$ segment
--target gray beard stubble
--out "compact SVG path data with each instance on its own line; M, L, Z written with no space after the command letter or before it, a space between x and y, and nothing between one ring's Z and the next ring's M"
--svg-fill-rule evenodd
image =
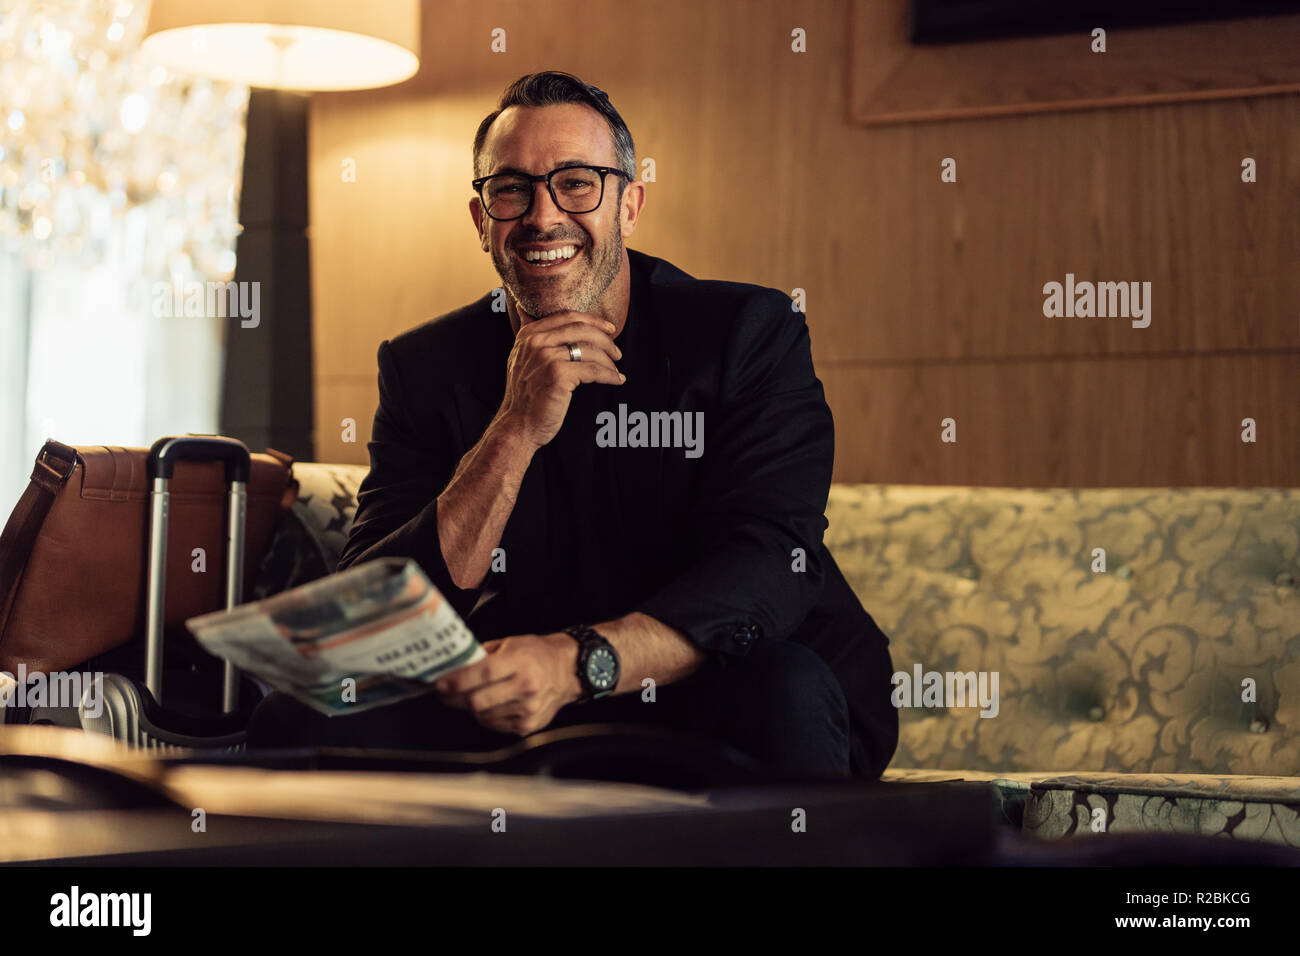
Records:
M592 272L584 286L577 291L575 301L554 307L544 304L545 291L540 294L524 289L518 278L515 265L508 251L500 255L493 250L494 265L505 286L520 309L535 318L566 310L589 313L595 310L620 268L624 250L619 221L616 217L611 227L611 234L599 249L592 247Z

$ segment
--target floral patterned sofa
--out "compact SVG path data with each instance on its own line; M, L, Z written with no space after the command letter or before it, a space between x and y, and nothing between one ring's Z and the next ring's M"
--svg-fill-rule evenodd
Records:
M921 486L835 485L830 493L826 542L856 593L889 636L896 673L998 675L997 716L981 717L979 706L910 706L918 700L907 695L900 710L900 742L885 781L985 780L1001 794L1004 823L1045 838L1129 832L1198 833L1300 846L1300 494L1291 490L1175 489L1033 490ZM330 572L346 538L365 466L297 463L300 498L271 548L258 588L265 595Z
M1029 490L957 487L855 485L831 489L826 542L856 592L890 638L895 672L998 672L999 705L996 717L980 717L978 707L901 708L900 743L885 780L990 780L1001 792L1008 820L1043 838L1141 831L1210 834L1300 847L1300 491L1286 490L1180 489Z

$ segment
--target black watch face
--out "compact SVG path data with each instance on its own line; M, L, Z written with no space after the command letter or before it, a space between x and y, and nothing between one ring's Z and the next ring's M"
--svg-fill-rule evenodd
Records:
M592 651L587 660L586 671L588 680L595 692L611 690L615 687L617 680L617 663L615 657L607 648L599 647Z

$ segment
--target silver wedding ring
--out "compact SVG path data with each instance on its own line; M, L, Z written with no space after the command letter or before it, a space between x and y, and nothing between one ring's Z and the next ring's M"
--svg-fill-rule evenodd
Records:
M576 362L581 361L582 357L582 353L580 348L577 344L568 344L569 357L571 361Z

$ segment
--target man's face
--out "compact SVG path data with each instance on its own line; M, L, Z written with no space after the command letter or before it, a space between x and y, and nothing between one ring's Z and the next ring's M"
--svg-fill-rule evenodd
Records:
M558 208L544 182L535 183L532 205L522 218L504 222L489 218L476 198L470 205L483 249L489 252L506 289L521 309L536 319L564 310L594 313L625 259L623 240L634 228L635 212L618 201L621 176L605 175L603 200L597 210L576 215ZM596 166L617 166L611 132L604 119L595 111L578 103L535 108L509 107L497 118L488 132L481 158L483 176L511 169L538 176L575 161ZM575 248L572 258L551 260L546 264L527 261L528 251L561 249Z

